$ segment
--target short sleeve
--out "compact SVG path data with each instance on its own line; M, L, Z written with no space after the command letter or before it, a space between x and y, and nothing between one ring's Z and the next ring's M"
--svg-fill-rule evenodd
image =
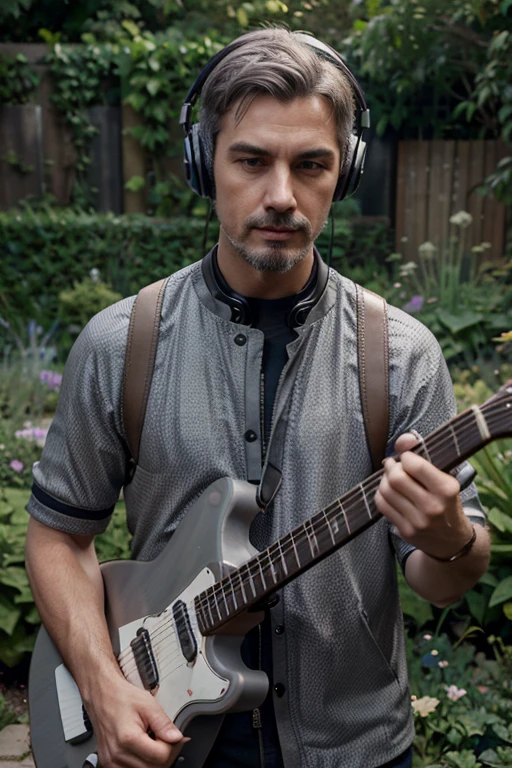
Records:
M81 333L71 351L65 369L57 407L40 460L33 467L33 489L27 508L28 512L40 522L67 533L89 535L100 533L107 527L125 478L127 456L121 419L121 392L125 350L130 313L134 298L121 301L96 315Z

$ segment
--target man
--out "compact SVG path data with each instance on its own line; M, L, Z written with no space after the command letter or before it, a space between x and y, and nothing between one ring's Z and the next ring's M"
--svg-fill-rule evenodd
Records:
M260 550L372 473L358 389L355 285L326 268L313 246L353 159L354 87L338 62L287 31L273 29L244 35L208 72L201 86L201 124L188 147L192 181L213 197L221 226L218 247L202 261L170 277L164 299L159 345L137 470L124 490L135 558L149 560L160 552L195 499L216 478L227 476L259 482L265 457L278 458L282 485L274 500L255 521L250 537ZM395 447L401 461L389 456L375 502L385 518L284 588L278 604L268 608L266 621L247 636L242 653L250 666L261 666L271 677L270 693L260 710L227 716L207 766L401 767L410 765L413 733L392 542L408 581L419 594L439 605L448 605L472 586L486 569L490 548L485 527L471 524L482 517L473 487L464 492L464 513L457 480L408 450L418 439L406 431L427 434L453 414L453 394L441 351L429 332L407 314L389 308L389 455ZM94 728L102 768L170 765L185 742L155 699L126 682L114 660L104 618L102 582L92 538L105 528L127 473L120 393L131 298L100 313L85 329L68 360L59 405L40 464L35 467L27 545L27 566L40 614L78 685Z

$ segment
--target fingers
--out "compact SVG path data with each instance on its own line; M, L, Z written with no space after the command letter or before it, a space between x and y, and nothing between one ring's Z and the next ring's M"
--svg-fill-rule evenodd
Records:
M401 453L401 461L390 458L384 461L384 473L375 498L376 507L390 522L396 526L404 539L413 543L426 531L441 527L450 526L452 520L458 517L460 504L458 500L459 484L454 478L438 469L421 457L409 451Z

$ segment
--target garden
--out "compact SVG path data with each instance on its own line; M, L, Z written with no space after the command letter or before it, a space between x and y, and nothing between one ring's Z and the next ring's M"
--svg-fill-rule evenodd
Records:
M501 141L507 152L482 170L480 183L466 200L496 201L503 209L503 234L478 228L488 209L483 202L435 210L436 197L428 197L431 211L417 245L398 235L393 209L368 213L368 201L360 197L343 202L316 244L334 268L425 322L439 341L452 376L459 411L489 399L512 378L512 32L512 0L367 0L340 4L332 0L255 0L251 2L164 0L86 0L72 8L52 0L6 0L0 9L0 128L9 108L35 105L44 83L70 153L66 194L56 189L56 164L43 157L39 170L16 151L0 146L0 193L3 175L25 182L39 175L41 187L0 210L0 726L28 719L25 695L30 657L40 622L24 567L24 545L32 464L38 460L54 413L67 354L81 330L95 312L198 259L215 242L218 226L205 201L191 195L178 168L182 151L175 125L187 87L210 56L239 33L267 22L311 31L341 51L364 84L377 137L395 141ZM493 548L489 570L458 604L439 610L416 596L399 577L408 653L411 700L415 721L414 768L512 767L512 437L492 441L472 458L480 498L487 512ZM97 105L120 107L132 116L122 131L123 151L138 163L124 163L118 210L100 206L102 176L95 172L94 146L99 130L91 115ZM100 561L131 556L121 498L110 526L96 541ZM36 63L14 46L45 43L44 59Z

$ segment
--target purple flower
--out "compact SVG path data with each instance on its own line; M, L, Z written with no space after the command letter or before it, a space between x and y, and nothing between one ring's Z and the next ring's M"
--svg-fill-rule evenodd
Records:
M46 384L52 390L59 389L61 385L62 379L62 375L56 372L51 371L47 370L43 370L40 375L40 381Z
M420 311L422 309L424 302L424 298L419 295L414 295L411 299L403 308L406 312L413 314Z
M19 473L23 470L24 466L24 464L20 461L16 459L14 459L10 462L9 466L12 470L18 473Z

